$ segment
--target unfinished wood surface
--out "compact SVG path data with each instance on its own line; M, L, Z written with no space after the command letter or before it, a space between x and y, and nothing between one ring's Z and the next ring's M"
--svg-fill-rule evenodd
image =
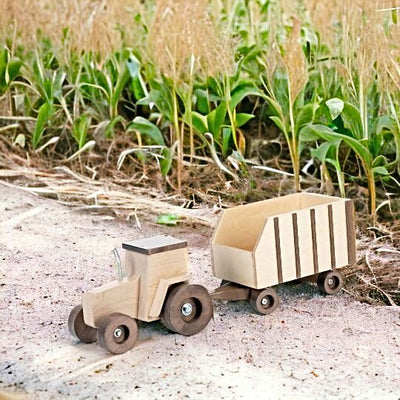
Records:
M213 267L214 273L217 277L258 289L309 276L332 269L340 268L348 264L351 255L355 254L354 235L354 221L351 206L346 206L349 200L315 194L301 193L233 208L224 212L212 241Z
M346 209L346 203L349 201L340 201L332 203L333 219L333 226L335 246L335 257L336 263L335 268L340 268L345 266L349 264L348 259L348 247L347 232Z
M123 243L122 247L127 250L132 251L138 252L146 255L150 255L167 251L179 249L187 247L187 242L175 238L171 236L156 236L136 240L128 243Z
M352 201L348 200L345 205L346 217L347 225L348 255L348 264L352 265L356 263L356 244L355 221L355 214L354 205Z
M210 293L211 298L215 300L239 301L240 300L248 300L250 296L250 288L238 285L231 282L229 282L216 289L211 292Z
M281 234L280 237L280 242L282 262L282 281L285 282L293 280L297 278L296 271L295 246L294 239L294 235L292 214L284 214L279 217L279 225Z
M321 272L331 268L331 249L330 238L329 223L328 210L327 206L321 206L319 207L315 207L316 231L317 252L318 258L318 271Z
M255 280L255 267L253 260L252 252L232 247L220 245L214 245L212 249L213 259L213 273L215 277L229 281L252 287Z
M129 275L140 276L140 281L138 319L148 322L158 319L157 317L151 317L150 312L158 286L161 280L166 279L175 278L179 276L185 276L189 273L187 263L187 250L185 246L184 248L147 255L132 251L126 251L125 260L126 271Z
M254 260L256 267L256 273L257 275L255 285L253 286L255 289L259 289L274 285L279 282L278 269L276 246L275 237L274 219L270 218L266 221L265 226L260 236L256 246Z
M161 279L158 285L149 313L149 318L159 318L163 304L164 304L168 290L172 285L183 282L187 283L190 278L190 274L184 274L186 275L178 276L173 278L165 279Z
M129 316L129 317L136 318L138 314L139 277L131 277L130 280L126 279L122 282L118 281L111 282L83 294L82 303L85 323L89 326L93 327L97 327L100 320L104 317L115 312L119 312Z
M312 275L314 274L314 263L313 240L311 218L309 210L302 210L297 213L298 236L299 242L299 251L300 269L302 277Z

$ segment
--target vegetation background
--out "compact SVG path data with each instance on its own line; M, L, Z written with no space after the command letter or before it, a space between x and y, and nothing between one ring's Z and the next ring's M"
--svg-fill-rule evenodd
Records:
M366 247L372 256L364 258L350 276L358 283L364 299L399 305L399 260L383 258L376 245L384 242L391 256L398 257L399 232L400 144L400 30L398 0L334 0L327 2L312 0L91 0L80 1L60 0L3 0L0 21L0 165L4 179L16 178L9 171L28 167L47 171L47 177L60 180L60 167L86 186L104 179L129 191L139 187L151 193L155 188L182 201L189 207L205 201L221 205L271 197L294 191L305 190L350 197L355 200L360 222L360 237L367 237ZM62 191L75 199L79 195L70 189ZM170 215L163 223L177 222ZM60 196L60 187L52 195Z

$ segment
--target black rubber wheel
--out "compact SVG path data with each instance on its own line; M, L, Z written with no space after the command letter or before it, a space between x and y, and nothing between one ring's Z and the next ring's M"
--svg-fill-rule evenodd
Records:
M137 340L138 333L138 329L136 320L126 315L119 313L113 313L101 319L98 329L98 341L101 347L102 347L114 354L121 354L132 349Z
M84 322L83 309L82 305L77 305L79 306L74 307L70 313L68 320L68 327L71 334L78 339L84 343L94 343L97 339L97 330L94 328L89 326Z
M173 288L168 294L161 313L161 321L167 329L185 336L191 336L203 330L208 324L213 314L213 306L211 298L207 290L202 285L197 285L181 284Z
M326 271L319 274L317 279L317 283L319 290L323 293L331 295L339 293L343 285L343 280L342 276L339 272L335 270Z
M272 313L279 305L279 298L275 290L271 288L268 288L260 290L252 289L250 295L250 303L255 310L259 313L264 315Z

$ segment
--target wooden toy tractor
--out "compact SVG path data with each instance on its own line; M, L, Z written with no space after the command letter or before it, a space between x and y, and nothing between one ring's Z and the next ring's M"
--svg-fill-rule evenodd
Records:
M121 263L119 262L119 280L104 285L88 292L83 295L82 305L76 306L70 313L68 324L70 332L84 343L91 343L97 340L102 347L115 354L124 353L133 347L137 339L138 333L137 320L148 322L160 319L168 329L177 333L188 336L196 334L205 328L212 316L213 310L211 298L207 290L202 286L187 283L189 278L187 263L187 243L169 236L159 236L135 241L122 245L126 251L125 266L125 278L122 277Z
M169 330L188 336L199 332L206 327L213 314L212 299L227 300L247 300L259 314L269 314L278 307L279 299L273 287L285 282L304 280L316 283L321 291L327 294L340 292L343 282L339 269L356 261L355 222L353 203L347 199L304 193L299 193L227 209L223 212L212 239L212 263L214 276L222 280L221 286L210 293L201 285L190 285L187 265L186 242L168 236L143 239L122 245L126 252L124 279L121 272L118 280L84 294L82 304L73 309L69 318L69 328L72 334L84 342L89 343L98 340L101 346L116 354L122 353L133 347L137 337L137 320L149 322L160 319Z

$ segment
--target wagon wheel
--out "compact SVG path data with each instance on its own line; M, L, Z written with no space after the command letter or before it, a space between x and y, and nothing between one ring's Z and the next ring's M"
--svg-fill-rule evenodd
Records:
M331 295L336 294L340 291L343 286L343 279L341 274L337 271L329 271L323 272L318 275L317 282L318 287L320 291L326 294L330 294Z
M83 309L82 305L77 305L79 306L74 307L71 312L68 319L68 326L69 330L72 335L80 340L84 343L94 343L97 339L97 330L89 326L84 322Z
M267 288L259 290L253 289L252 288L250 296L250 303L255 310L256 311L261 314L269 314L273 312L279 305L279 298L275 290L271 288Z
M205 328L209 322L213 314L213 307L211 298L207 290L202 285L194 285L182 284L173 288L168 295L163 307L161 315L161 321L167 329L186 336L190 336L199 332Z
M98 341L101 347L102 347L114 354L121 354L131 349L136 342L138 334L137 322L132 318L126 315L119 313L113 313L101 319L98 329Z

